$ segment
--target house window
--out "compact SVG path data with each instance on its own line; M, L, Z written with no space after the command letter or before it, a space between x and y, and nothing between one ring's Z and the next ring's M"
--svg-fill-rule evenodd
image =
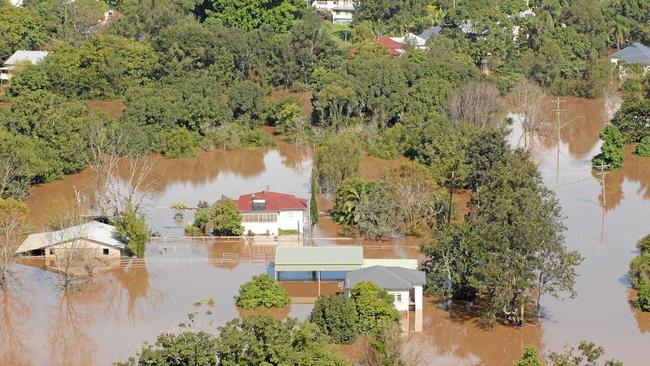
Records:
M103 255L109 255L109 249L107 248L103 248Z
M242 217L242 222L276 222L277 220L277 214L273 213L274 214L243 214Z
M396 295L395 293L395 301L398 302L402 302L402 295L401 293L397 293Z

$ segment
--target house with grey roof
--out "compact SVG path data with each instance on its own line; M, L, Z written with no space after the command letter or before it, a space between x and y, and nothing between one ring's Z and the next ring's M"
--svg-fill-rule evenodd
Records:
M370 281L386 291L394 297L394 305L397 310L403 312L408 312L411 306L418 310L422 309L423 297L423 287L426 282L426 277L424 272L417 270L400 267L384 266L373 266L348 272L345 279L345 288L347 292L358 283L365 281Z
M18 50L3 63L3 67L0 68L0 82L11 80L12 75L22 67L29 65L36 65L43 61L49 53L46 51L34 51Z
M632 45L622 49L618 51L611 56L611 62L618 66L622 66L625 64L638 64L643 65L646 71L650 70L650 47L644 45L640 43L633 43Z
M17 250L15 254L38 256L43 256L47 259L52 259L58 255L70 250L74 250L86 254L90 254L100 258L120 258L124 252L126 247L124 243L114 238L115 227L111 225L106 224L95 221L90 222L56 231L38 233L29 235L23 242Z

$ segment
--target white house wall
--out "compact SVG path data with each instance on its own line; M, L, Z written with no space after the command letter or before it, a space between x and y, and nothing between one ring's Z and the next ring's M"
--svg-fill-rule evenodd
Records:
M397 291L391 290L387 292L392 295L394 298L394 305L397 310L401 312L407 312L409 309L409 302L410 298L409 295L410 291L406 290L407 291ZM401 295L401 299L399 301L397 295Z
M286 230L298 230L299 234L303 232L305 221L305 215L306 211L302 210L293 210L289 211L283 211L279 212L277 222L242 222L244 229L244 235L246 235L249 231L257 235L264 235L268 233L270 235L278 235L279 229Z

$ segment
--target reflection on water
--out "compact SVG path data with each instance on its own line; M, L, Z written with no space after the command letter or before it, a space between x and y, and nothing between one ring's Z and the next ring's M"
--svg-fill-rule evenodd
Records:
M561 129L559 142L554 135L538 134L529 146L547 185L556 192L566 214L567 246L580 251L586 259L578 270L577 299L562 301L545 297L543 326L482 328L460 307L449 312L438 309L430 300L426 302L422 318L423 332L409 336L407 346L417 351L424 364L449 365L509 365L529 345L556 350L585 338L604 346L609 356L619 358L627 365L645 365L644 351L650 343L650 315L633 310L629 303L629 285L625 273L635 253L634 243L650 230L650 159L637 158L627 149L624 169L607 174L604 185L591 170L590 158L599 150L598 134L616 107L616 102L564 98L562 121L572 121ZM35 265L14 265L21 287L0 293L0 365L71 365L104 364L127 359L145 341L152 341L161 331L177 329L178 323L187 322L187 314L197 312L197 326L214 327L243 314L234 306L234 298L240 285L255 275L270 272L268 265L275 252L274 245L253 245L242 242L188 241L156 241L149 246L144 260L122 261L119 266L97 274L92 284L69 294L62 293L52 275ZM254 149L239 151L215 151L201 154L195 159L166 160L156 157L156 172L150 178L155 188L147 212L147 220L154 230L166 236L178 236L191 217L188 212L180 223L174 221L171 203L181 201L193 207L199 200L213 202L222 195L234 197L266 187L309 198L310 150L280 144L277 149ZM417 237L370 241L341 238L339 227L324 217L315 229L314 245L363 245L365 258L419 258ZM89 200L92 195L92 174L83 172L53 183L35 187L28 201L36 226L57 198L73 199L75 188ZM278 317L290 316L306 319L313 305L306 303L318 294L314 283L285 282L294 304L273 314ZM384 167L400 162L385 162L365 157L362 172L366 178L378 178ZM338 282L323 282L322 294L337 291ZM214 299L214 307L194 306L195 301ZM515 145L521 133L516 122L511 135ZM321 211L325 210L327 197L319 197ZM358 354L353 347L343 347L351 355ZM547 120L553 122L556 115L550 111ZM160 248L168 248L165 255L160 254Z

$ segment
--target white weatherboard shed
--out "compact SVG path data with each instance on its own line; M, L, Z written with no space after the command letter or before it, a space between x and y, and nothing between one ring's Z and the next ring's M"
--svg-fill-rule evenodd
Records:
M350 289L360 282L369 281L384 289L394 297L394 305L397 310L401 312L408 312L411 305L417 310L422 309L423 297L423 287L426 282L426 277L424 272L416 270L398 267L373 266L349 272L346 276L345 283L346 290Z
M18 50L4 62L3 67L0 68L0 81L6 81L11 80L13 73L26 65L35 65L40 63L46 58L49 53L46 51L32 51Z

